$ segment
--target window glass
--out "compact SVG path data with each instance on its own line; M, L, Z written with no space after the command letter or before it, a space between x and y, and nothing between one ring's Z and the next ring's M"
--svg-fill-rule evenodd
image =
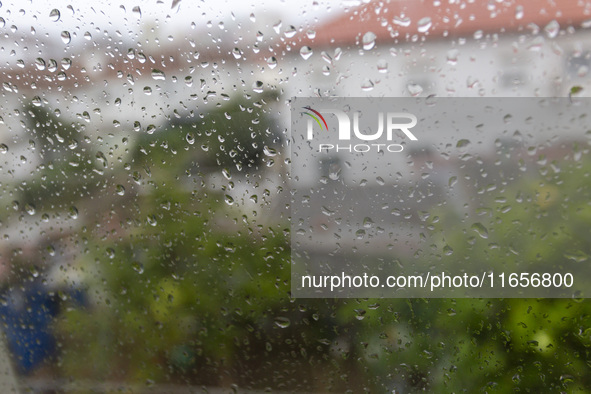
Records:
M196 2L185 0L123 2L32 2L0 2L0 315L1 326L0 381L1 392L512 392L588 392L590 388L591 305L582 293L569 298L296 298L291 291L291 215L292 201L290 112L294 97L394 97L415 98L560 97L574 105L591 91L589 75L591 8L583 1L342 0L293 2ZM390 213L414 227L400 226L397 243L408 242L416 234L416 256L461 261L551 258L553 263L587 265L591 251L587 240L591 225L589 131L585 129L569 140L556 133L543 139L518 129L495 141L487 158L468 140L410 147L398 158L407 170L386 167L387 177L367 175L368 183L399 182L399 192L421 205L409 210L392 207ZM347 177L350 163L337 153L313 164L309 176L333 186ZM345 224L330 222L323 212L310 219L315 227L335 232ZM451 189L446 205L428 193ZM316 239L326 249L335 241Z

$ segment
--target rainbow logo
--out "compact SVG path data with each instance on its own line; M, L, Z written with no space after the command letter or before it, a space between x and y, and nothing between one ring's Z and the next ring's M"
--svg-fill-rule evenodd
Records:
M319 125L322 130L322 125L320 122L321 119L327 131L328 129L327 123L322 115L317 111L313 109L309 106L306 107L302 107L305 109L309 111L313 112L313 114L309 112L302 112L305 114L313 118Z

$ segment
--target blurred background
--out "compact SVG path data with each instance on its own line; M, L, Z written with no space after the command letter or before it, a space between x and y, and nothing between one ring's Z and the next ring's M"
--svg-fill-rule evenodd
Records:
M591 304L585 299L295 299L290 296L290 245L289 113L291 97L400 97L585 97L590 88L591 1L575 0L406 1L196 2L186 0L109 3L2 2L0 8L0 238L0 315L5 347L0 360L2 392L431 392L589 392L591 388ZM464 141L450 147L426 146L406 158L413 171L403 177L404 197L425 201L420 210L400 213L418 228L420 241L408 261L502 259L589 264L591 215L589 130L580 130L576 139L563 139L560 133L541 139L518 131L481 154L469 154ZM461 200L429 199L428 188L468 186ZM429 170L444 165L451 174L442 181L428 177ZM527 253L514 253L514 243ZM469 205L477 195L480 206Z

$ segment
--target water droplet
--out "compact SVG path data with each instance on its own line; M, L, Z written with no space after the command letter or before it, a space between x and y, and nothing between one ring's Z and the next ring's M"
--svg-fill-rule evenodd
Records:
M71 67L72 63L71 59L67 58L63 58L61 61L61 65L64 70L68 70Z
M193 83L193 78L190 76L186 76L184 80L185 80L185 84L189 87L191 87Z
M376 38L377 38L376 34L370 31L369 31L364 34L364 35L362 39L363 49L366 50L370 50L375 46Z
M165 74L163 71L157 69L153 69L151 74L153 79L156 80L164 80L166 79Z
M486 239L488 238L488 231L486 227L479 222L475 223L471 226L471 229L477 233L481 238Z
M377 68L378 72L383 73L387 73L388 69L388 64L385 59L381 59L377 61Z
M316 31L312 30L308 30L306 33L306 36L310 39L314 39L316 36Z
M274 320L275 325L279 327L284 329L289 327L291 323L290 319L286 317L276 317Z
M410 26L411 22L411 19L408 17L395 16L393 19L394 24L398 25L399 26L406 27Z
M235 47L232 51L232 55L233 55L235 59L240 59L242 56L242 52L239 48Z
M560 30L560 28L559 23L555 20L553 20L547 24L544 29L548 38L555 38L558 34Z
M474 88L478 85L479 81L475 77L471 76L469 76L466 81L466 84L468 88Z
M79 215L78 209L74 206L71 206L68 212L70 218L75 219L77 219Z
M544 45L544 39L542 36L538 36L530 43L532 44L528 45L527 49L534 52L538 52L541 51Z
M309 59L312 55L313 54L313 50L308 46L303 46L300 50L300 54L303 59L305 60Z
M423 92L423 88L421 85L413 83L411 83L407 85L407 89L410 94L410 95L414 97L419 95Z
M62 31L61 34L61 38L64 44L69 44L71 41L71 36L69 32L67 31Z
M282 21L280 20L277 22L272 26L275 32L278 34L280 33L280 30L282 25Z
M55 252L55 247L52 245L48 245L46 248L47 253L51 256L55 256L56 250Z
M110 259L114 259L116 255L116 253L114 249L109 247L105 251L106 256Z
M5 154L7 153L9 149L7 145L3 143L1 143L0 146L0 153Z
M232 205L234 204L234 200L231 196L227 195L225 195L225 201L228 205Z
M456 49L452 49L447 52L447 60L448 64L454 65L457 63L459 52L460 51Z
M432 25L432 21L430 17L424 17L418 21L418 31L421 33L426 33L430 29Z
M120 196L123 196L125 193L125 189L123 185L119 184L117 185L116 186L116 194Z
M291 38L295 35L297 31L295 27L292 25L290 25L286 31L285 30L284 34L287 38Z
M443 248L443 250L444 254L448 256L452 254L453 254L453 248L446 244Z
M30 272L33 277L35 278L39 277L39 271L36 266L31 266L29 269Z
M356 314L355 317L358 320L363 320L367 312L363 309L356 309L354 310Z
M157 225L157 220L155 215L148 215L147 218L147 222L150 226L154 226L153 227Z
M263 148L263 153L267 156L268 156L272 157L277 155L277 150L273 148L269 147L265 145Z
M34 106L39 107L42 105L42 101L40 97L38 96L34 96L31 100L31 102Z
M61 15L59 10L57 9L52 9L49 15L50 19L54 22L56 22L60 19L60 15Z
M36 58L35 63L36 68L39 70L44 70L46 67L46 62L41 58Z
M144 268L142 264L139 262L136 261L132 262L132 269L138 273L141 274L143 274L144 270Z
M141 18L142 14L141 10L139 6L136 6L132 8L132 12L138 15L138 18Z
M25 210L28 214L32 216L33 215L36 213L36 209L34 205L30 204L25 204Z
M270 69L274 69L277 65L277 59L274 57L269 57L267 60L267 65L268 65Z
M156 126L152 124L151 124L147 126L146 132L151 135L152 134L155 132L156 128Z
M152 91L152 88L149 86L145 86L143 89L144 94L149 95L151 95Z
M262 93L263 91L263 82L261 81L255 81L252 86L254 92L258 93Z
M527 344L532 348L537 348L539 346L539 342L535 340L531 340L527 341Z
M58 67L56 60L50 58L48 66L48 70L51 72L53 72L57 71Z
M462 148L468 146L470 144L470 140L466 139L461 139L457 142L456 147L458 148Z
M364 91L369 91L373 90L374 86L374 83L369 79L367 79L363 81L361 85L361 89Z
M515 14L515 18L518 20L522 19L524 15L524 10L523 6L519 5L516 7Z
M190 143L188 144L193 145L195 141L195 137L193 133L189 132L188 134L187 132L186 139L187 143Z
M4 28L5 26L5 22L4 18L0 17L0 28Z

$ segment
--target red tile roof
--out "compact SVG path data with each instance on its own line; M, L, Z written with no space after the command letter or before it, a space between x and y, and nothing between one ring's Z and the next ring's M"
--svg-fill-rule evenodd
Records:
M578 28L591 26L591 2L583 0L392 0L371 2L348 10L348 12L314 29L316 34L312 39L305 31L295 36L289 43L316 47L323 46L333 46L362 45L362 37L369 31L376 35L376 44L408 42L414 36L427 38L463 37L470 38L478 34L540 31L552 38L557 33L556 28L563 30L568 27Z

